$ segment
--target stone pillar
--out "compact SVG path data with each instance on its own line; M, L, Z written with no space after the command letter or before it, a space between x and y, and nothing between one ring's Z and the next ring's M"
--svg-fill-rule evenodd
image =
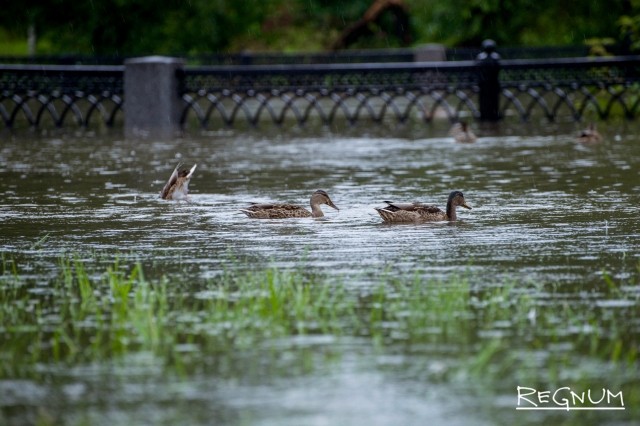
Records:
M432 44L426 44L419 46L414 49L414 62L439 61L446 61L446 51L444 45L440 44L430 43Z
M181 134L180 118L183 108L183 102L180 95L180 73L184 65L183 59L157 56L134 58L125 61L124 84L124 116L125 138L141 138L171 139Z

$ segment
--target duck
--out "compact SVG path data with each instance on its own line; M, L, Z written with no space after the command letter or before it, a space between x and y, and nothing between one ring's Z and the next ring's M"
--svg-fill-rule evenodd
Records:
M180 169L182 164L178 164L174 170L166 184L164 186L159 197L165 200L187 201L189 200L188 193L188 186L191 179L198 164L194 164L190 170Z
M384 201L388 206L375 209L385 222L392 223L447 221L453 222L457 220L456 208L459 206L468 209L472 209L466 202L463 193L459 191L452 191L449 195L445 212L436 206L423 204L418 202L410 203L397 203L389 201Z
M456 142L461 143L471 143L476 142L477 138L468 125L465 121L461 121L455 123L449 131L449 135L453 137Z
M576 138L578 142L587 144L592 143L598 143L602 141L602 137L596 128L595 124L590 123L588 127L582 130Z
M251 218L266 219L301 218L309 217L318 218L325 216L320 206L325 204L337 210L340 210L332 201L327 193L323 190L315 190L310 199L311 212L301 206L292 204L270 204L252 203L249 207L239 210Z

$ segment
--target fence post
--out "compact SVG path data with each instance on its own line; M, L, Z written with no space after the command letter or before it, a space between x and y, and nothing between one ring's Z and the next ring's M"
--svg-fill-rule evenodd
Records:
M446 61L446 51L444 45L432 43L429 44L421 45L414 49L414 62L437 61Z
M499 102L501 89L499 80L500 66L500 56L496 51L496 43L492 40L488 39L483 41L482 45L483 51L477 57L479 68L479 97L480 119L487 121L496 121L500 119L500 111Z
M170 139L180 135L180 117L183 104L180 95L180 81L179 73L184 67L183 59L156 56L133 58L125 61L124 84L124 122L126 138L148 138Z

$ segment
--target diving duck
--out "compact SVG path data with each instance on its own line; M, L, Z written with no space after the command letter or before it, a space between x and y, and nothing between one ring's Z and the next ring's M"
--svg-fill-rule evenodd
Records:
M325 204L339 211L337 206L333 203L326 192L322 190L317 190L312 195L310 200L311 212L299 205L285 204L264 204L254 203L248 207L240 210L250 218L269 219L292 218L301 218L310 217L317 218L325 216L320 206Z
M397 203L385 201L388 206L375 209L385 222L399 223L405 222L442 221L453 221L457 220L456 207L460 206L468 209L472 209L465 201L463 193L459 191L452 191L449 196L446 208L446 212L435 206L425 205L421 203Z
M456 142L463 143L471 143L475 142L477 138L468 125L465 121L461 121L454 124L450 130L449 135L453 137Z
M580 132L580 133L577 137L577 141L583 143L587 144L592 143L598 143L602 141L602 137L598 131L593 123L590 123L588 127Z
M188 186L191 178L198 164L196 164L188 171L185 169L179 170L181 164L178 164L160 193L160 198L167 200L175 200L179 201L184 200L188 200Z

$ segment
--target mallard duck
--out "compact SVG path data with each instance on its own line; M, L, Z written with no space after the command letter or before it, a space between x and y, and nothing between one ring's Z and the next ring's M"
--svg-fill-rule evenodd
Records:
M577 137L577 141L583 143L598 143L602 141L602 137L598 131L593 123L590 123L588 127L580 132L580 133Z
M397 203L386 201L387 206L375 209L385 222L409 222L432 221L455 221L457 218L456 211L456 207L460 206L468 209L472 209L465 201L463 193L459 191L452 191L449 196L446 208L446 212L435 206L425 205L421 203Z
M191 178L198 164L196 164L188 171L185 169L179 170L181 164L178 164L160 193L160 198L168 200L188 200L188 186Z
M454 124L450 130L449 135L453 137L456 142L463 143L471 143L475 142L477 138L468 125L465 121L461 121Z
M312 217L317 218L325 216L320 206L325 204L339 211L337 206L333 203L326 192L322 190L317 190L312 195L310 199L311 212L299 205L285 204L261 204L255 203L244 209L240 210L251 218L258 218L262 219L267 218L273 219L286 218L297 218Z

